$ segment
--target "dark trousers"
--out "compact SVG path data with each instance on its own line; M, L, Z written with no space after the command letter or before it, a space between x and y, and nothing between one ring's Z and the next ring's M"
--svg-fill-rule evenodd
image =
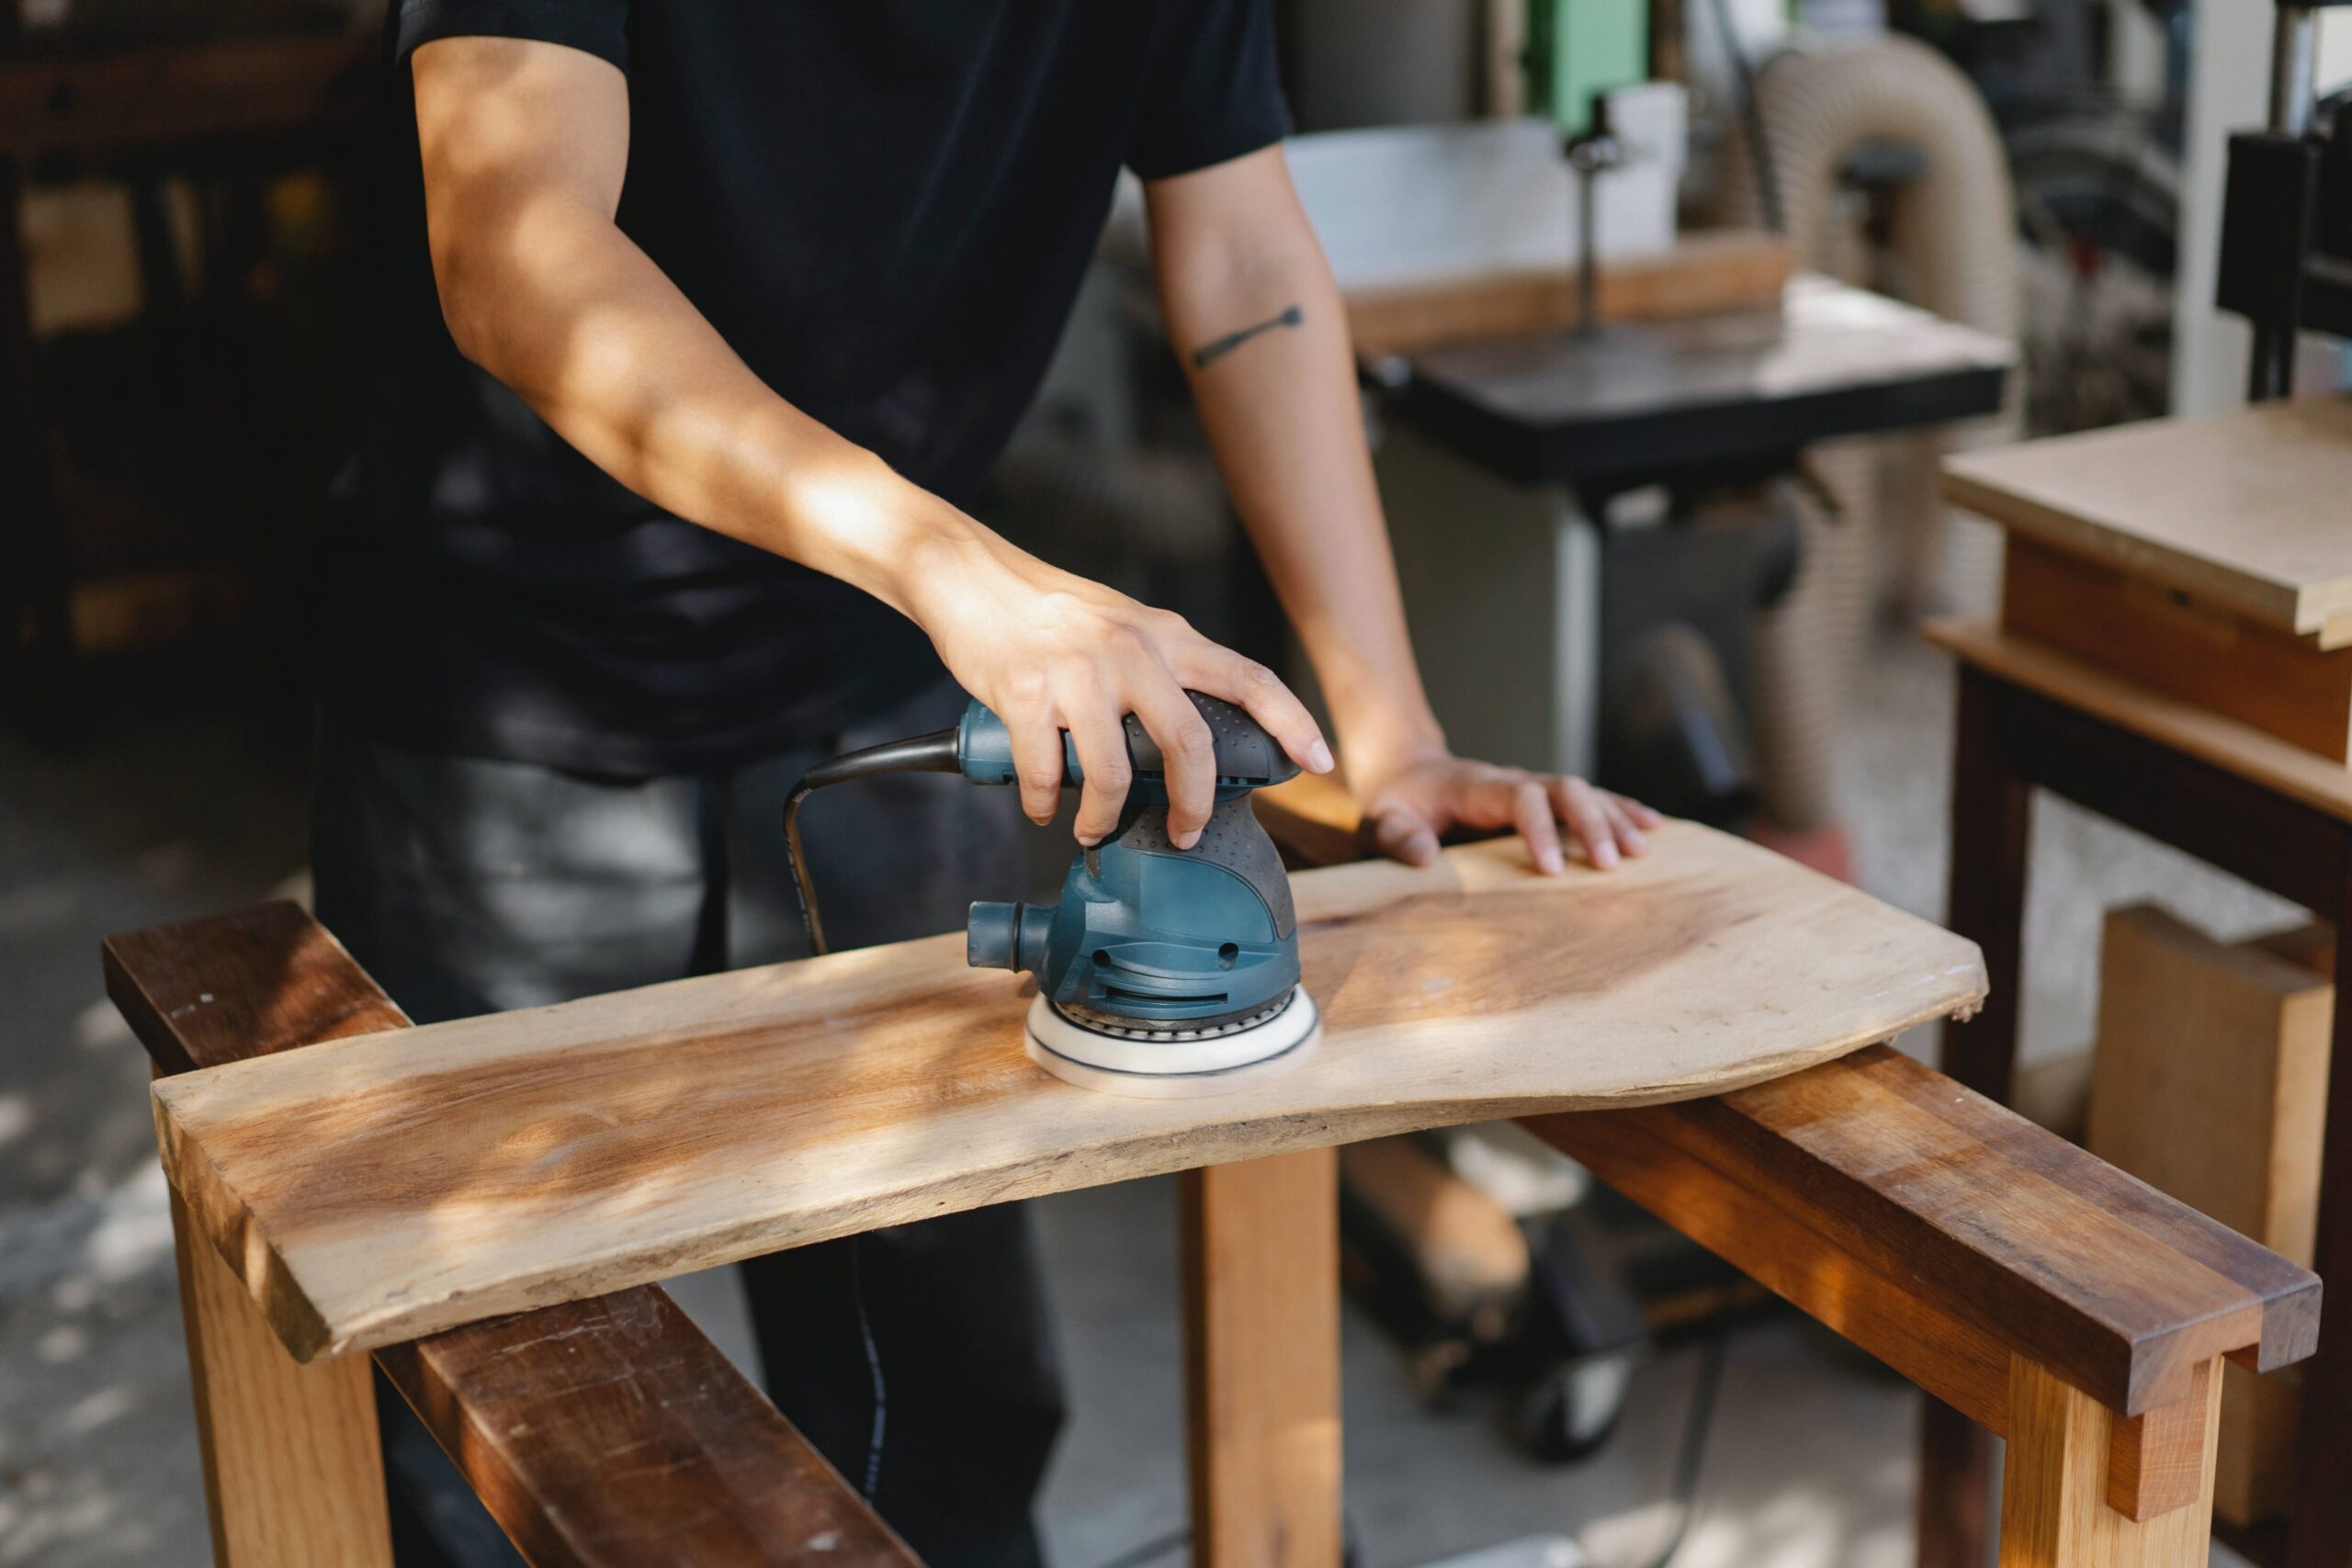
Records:
M822 755L953 725L963 696L943 685L826 746L801 749L722 775L613 782L520 763L413 752L328 721L320 739L313 849L317 914L417 1023L543 1004L715 970L801 957L808 950L784 853L778 814L790 785ZM1030 1510L1062 1417L1061 1389L1030 1227L1019 1205L1002 1205L776 1254L742 1265L747 1298L770 1395L928 1563L985 1567L1041 1562ZM1005 792L977 790L948 775L905 775L848 784L810 801L802 829L829 934L843 948L956 928L970 898L1020 897L1024 878L1017 806ZM512 1564L521 1561L399 1395L379 1381L397 1557L403 1568Z

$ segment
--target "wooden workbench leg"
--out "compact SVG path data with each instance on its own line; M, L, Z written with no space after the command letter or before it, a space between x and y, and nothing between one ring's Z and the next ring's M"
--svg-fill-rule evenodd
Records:
M1337 1150L1324 1148L1193 1170L1183 1177L1182 1224L1186 1299L1188 1407L1193 1557L1197 1568L1338 1568L1342 1551L1340 1390Z
M242 1283L202 1235L194 1230L175 1193L172 1207L186 1334L217 1568L391 1568L386 1495L368 1357L356 1354L303 1365L293 1360Z
M2344 1568L2352 1563L2352 1309L2346 1303L2352 1294L2352 844L2348 844L2336 925L2335 993L2313 1269L2331 1285L2332 1309L2322 1313L2317 1349L2304 1368L2292 1507L2286 1551L2287 1568Z
M2140 1522L2117 1510L2109 1502L2117 1461L2114 1440L2118 1419L2105 1405L2020 1356L2012 1361L2007 1454L2004 1466L2000 1568L2203 1568L2208 1562L2214 1466L2218 1442L2221 1370L2218 1360L2201 1370L2190 1410L2167 1412L2166 1441L2177 1445L2178 1452L2147 1458L2194 1476L2185 1502Z
M1944 1026L1941 1068L1948 1076L2003 1103L2009 1099L2018 1032L2022 934L2030 830L2031 790L2002 750L2001 686L1964 665L1958 674L1958 708L1951 791L1948 925L1981 946L1990 989L1980 1012L1967 1023ZM1923 1414L1917 1519L1919 1568L1984 1568L1991 1553L1990 1485L1992 1456L1990 1436L1962 1414L1930 1397Z

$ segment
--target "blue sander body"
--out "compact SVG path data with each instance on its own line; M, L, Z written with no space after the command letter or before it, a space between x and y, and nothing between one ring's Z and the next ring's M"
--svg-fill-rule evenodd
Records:
M1296 923L1287 875L1248 797L1254 791L1295 777L1299 769L1245 709L1216 698L1189 693L1215 737L1216 805L1198 842L1180 851L1168 839L1167 765L1157 743L1131 715L1125 721L1132 780L1115 833L1075 857L1055 904L979 901L970 907L967 953L970 965L1031 972L1038 987L1027 1019L1028 1055L1049 1072L1089 1088L1150 1096L1225 1092L1303 1057L1319 1032L1315 1006L1301 988ZM975 701L955 729L851 754L811 771L786 807L786 833L817 946L823 946L794 824L797 804L812 790L843 779L910 768L957 772L973 784L1002 787L1017 782L1010 734L998 716ZM1082 764L1064 736L1064 788L1083 784Z

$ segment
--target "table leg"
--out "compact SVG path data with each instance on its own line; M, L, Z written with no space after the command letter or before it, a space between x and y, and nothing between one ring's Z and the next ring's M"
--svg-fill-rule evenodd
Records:
M1193 1561L1201 1568L1339 1568L1342 1554L1337 1150L1322 1148L1196 1169L1183 1176L1182 1221L1186 1302L1188 1407Z
M1948 922L1951 930L1976 942L1984 953L1990 990L1979 1014L1964 1025L1946 1025L1942 1045L1943 1071L1962 1083L2005 1103L2009 1097L2018 1030L2022 936L2032 792L2004 752L2000 688L1974 670L1961 669L1951 790ZM1917 1517L1919 1568L1982 1568L1991 1553L1989 1499L1992 1463L1989 1434L1951 1407L1930 1397L1924 1407Z
M2009 1392L2008 1441L2004 1467L2000 1568L2203 1568L2208 1561L2213 1476L2219 1428L2220 1362L2209 1363L2196 1382L2195 1405L2177 1425L2183 1437L2202 1438L2178 1458L2196 1478L2185 1504L2136 1522L2109 1502L2116 1417L2110 1409L2021 1356L2012 1360Z
M188 1218L175 1193L172 1206L186 1332L216 1563L220 1568L391 1568L390 1528L368 1357L356 1354L303 1365L291 1359L242 1283Z
M2338 1298L2322 1314L2317 1351L2304 1368L2293 1508L2287 1547L2288 1568L2344 1568L2352 1562L2352 1307ZM2336 920L2335 987L2314 1267L2324 1280L2335 1282L2331 1298L2352 1278L2352 842L2347 840Z

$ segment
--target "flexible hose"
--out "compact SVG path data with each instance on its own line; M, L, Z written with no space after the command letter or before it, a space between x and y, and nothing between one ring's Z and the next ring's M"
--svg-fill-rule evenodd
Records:
M1779 54L1756 73L1754 91L1782 226L1801 266L1856 280L1858 248L1840 211L1845 169L1854 153L1869 143L1896 141L1924 153L1921 174L1894 194L1889 251L1910 303L2013 342L2019 311L2012 195L1998 134L1974 86L1943 57L1910 39L1893 38L1820 52ZM1798 829L1817 827L1834 816L1835 742L1846 685L1857 664L1873 599L1873 542L1883 522L1904 539L1915 566L1905 597L1916 602L1938 595L1968 605L1990 604L1998 581L1999 534L1982 523L1951 524L1935 491L1935 466L1952 446L2007 437L2014 414L1890 443L1838 443L1810 453L1808 466L1831 504L1803 497L1803 559L1792 592L1760 624L1756 643L1757 749L1764 808L1777 821ZM1720 192L1725 218L1753 227L1766 220L1745 137L1733 146Z

